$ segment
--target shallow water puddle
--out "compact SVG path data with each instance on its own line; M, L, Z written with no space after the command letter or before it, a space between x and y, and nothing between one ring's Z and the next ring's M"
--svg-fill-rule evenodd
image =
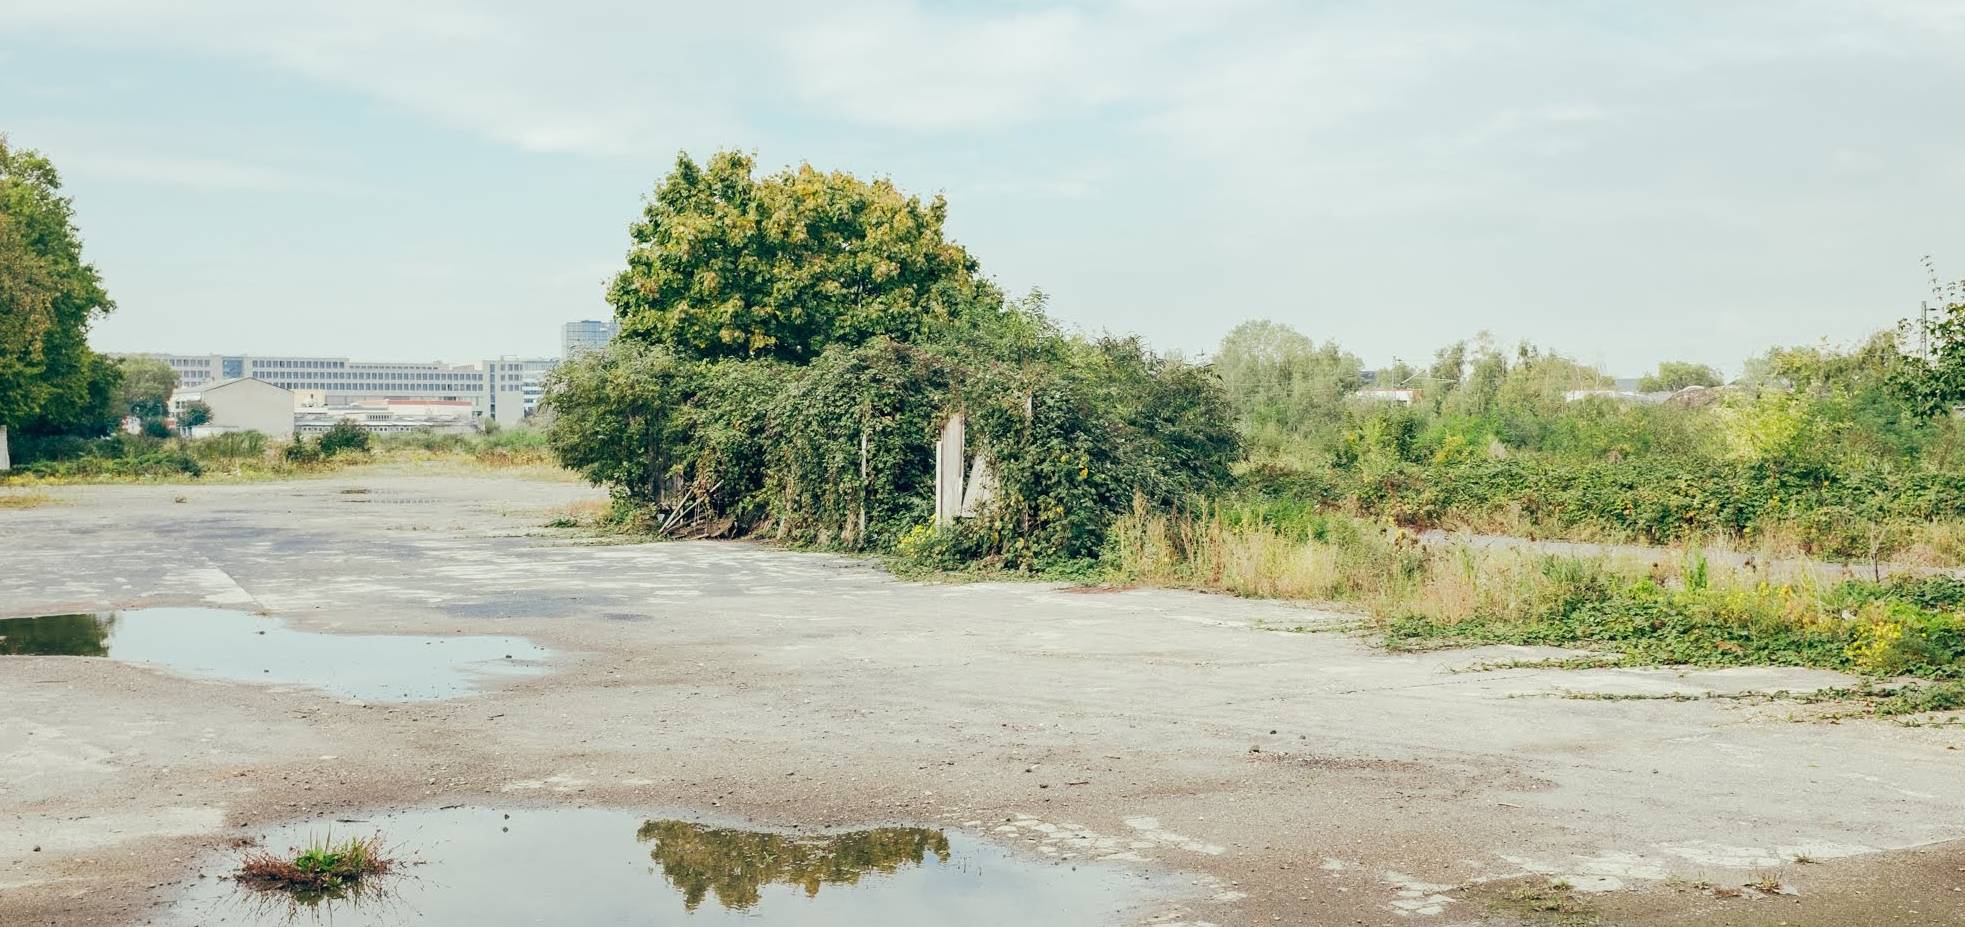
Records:
M195 608L147 608L121 611L0 619L0 655L60 655L101 657L156 666L188 676L258 683L306 685L350 698L373 701L400 701L445 698L467 693L485 676L539 673L549 652L522 638L460 635L445 637L326 633L295 630L277 619L234 610Z
M283 894L246 889L230 879L238 854L215 858L188 892L155 922L164 925L330 923L343 927L413 924L506 927L513 925L800 925L804 927L906 925L1098 925L1124 922L1123 912L1146 899L1150 883L1145 877L1102 866L1072 866L1023 858L965 835L908 826L819 834L743 830L683 820L649 820L633 813L606 809L456 809L409 811L332 825L337 838L378 833L405 865L361 891L302 905ZM264 848L282 850L328 834L327 825L292 825L264 837Z

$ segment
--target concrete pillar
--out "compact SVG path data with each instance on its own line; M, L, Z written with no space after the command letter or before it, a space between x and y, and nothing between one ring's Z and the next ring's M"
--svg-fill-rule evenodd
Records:
M959 514L963 517L973 517L981 513L982 509L993 499L996 491L995 476L984 454L979 454L974 457L968 480L964 488L962 503Z
M9 450L9 434L6 426L0 426L0 472L5 472L11 469Z
M950 525L962 509L965 460L965 417L960 413L954 413L945 421L936 447L934 524L938 526Z

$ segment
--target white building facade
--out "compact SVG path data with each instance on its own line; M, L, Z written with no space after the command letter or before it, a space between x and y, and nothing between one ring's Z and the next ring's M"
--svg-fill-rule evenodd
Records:
M278 440L290 439L295 431L295 400L292 392L268 381L249 377L204 384L195 389L179 388L170 398L173 416L182 414L185 404L202 401L211 410L210 421L193 429L194 436L231 432L256 431Z
M320 405L343 406L366 400L415 398L471 402L475 417L513 425L534 409L544 375L558 362L555 358L500 357L467 364L364 362L341 357L267 355L196 355L155 353L146 355L165 361L178 373L180 390L194 390L208 383L245 378L257 379L303 395L318 394Z

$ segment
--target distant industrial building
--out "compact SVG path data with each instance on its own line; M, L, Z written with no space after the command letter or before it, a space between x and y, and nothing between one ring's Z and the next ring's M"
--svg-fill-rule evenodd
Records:
M185 405L192 402L202 402L211 409L210 421L193 429L194 436L246 431L255 431L280 440L290 439L295 434L295 401L293 392L274 384L251 376L206 384L196 389L178 389L170 399L173 416L181 414Z
M180 395L193 395L218 383L251 379L289 391L291 411L371 408L377 401L394 408L413 400L468 404L474 428L488 421L511 426L535 411L543 396L546 376L559 362L559 358L504 356L466 363L357 361L338 356L149 353L138 355L164 361L178 374ZM561 327L562 347L568 357L604 347L619 330L613 320L584 320L566 323ZM309 423L320 420L321 413L304 416Z
M461 400L385 399L363 401L347 406L304 406L293 412L294 430L299 435L317 435L325 432L341 421L351 421L370 433L383 434L421 431L463 434L474 433L480 429L471 403Z
M565 323L562 327L561 339L562 357L570 359L586 353L603 349L619 333L618 323L612 320L583 320Z
M253 378L302 394L302 404L340 406L371 399L432 399L470 402L475 416L507 424L516 423L535 408L545 373L558 363L556 358L501 357L468 364L373 362L354 361L344 357L152 354L145 355L163 360L178 373L180 390L196 390L208 383Z

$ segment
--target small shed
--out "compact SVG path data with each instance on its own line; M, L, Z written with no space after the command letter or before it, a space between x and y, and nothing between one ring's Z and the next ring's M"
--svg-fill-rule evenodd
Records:
M171 399L173 414L179 413L187 403L201 401L211 409L211 420L199 429L200 433L220 433L244 431L256 431L276 440L291 440L295 430L295 400L292 392L270 382L251 377L243 377L200 387L195 390L179 390Z

